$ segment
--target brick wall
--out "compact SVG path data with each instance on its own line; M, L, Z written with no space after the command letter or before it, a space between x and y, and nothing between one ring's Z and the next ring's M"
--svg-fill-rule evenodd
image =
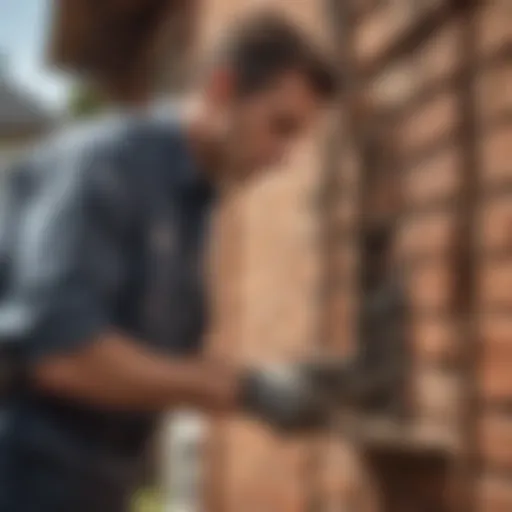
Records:
M340 106L340 120L328 208L322 203L327 158L324 132L303 143L291 157L287 168L271 174L226 204L219 220L214 292L217 308L212 350L242 362L289 358L319 349L320 338L333 351L341 352L358 345L357 320L360 298L357 275L361 260L358 233L367 214L394 220L394 262L404 276L410 312L408 338L413 356L409 387L412 407L411 425L430 435L417 438L395 426L395 435L380 441L377 449L360 440L356 443L335 428L314 440L281 440L257 425L239 419L214 421L211 432L206 499L208 512L252 511L289 512L312 510L397 512L447 510L462 512L460 502L452 502L452 485L462 465L470 471L463 490L471 493L475 510L488 512L512 510L511 451L512 421L508 412L511 395L512 327L509 311L512 300L511 220L510 181L512 154L511 89L512 4L507 0L487 0L474 12L476 72L471 95L476 115L475 144L468 148L463 129L468 118L463 101L465 82L458 79L464 58L468 11L450 14L447 0L391 0L387 2L355 2L360 8L349 35L358 70L375 70L351 99L364 102L363 112ZM476 153L479 185L474 210L478 257L472 273L478 285L475 301L477 359L468 374L469 342L462 337L467 320L462 269L464 241L461 237L467 208L468 151ZM391 114L381 131L373 133L388 155L377 161L381 176L370 188L361 188L367 179L354 119L366 126L374 126L381 113ZM422 44L411 43L407 52L379 67L374 63L421 18L438 9L441 13ZM288 10L312 31L328 33L325 5L317 0L279 0L274 6ZM260 6L262 2L217 0L210 2L204 32L206 40L214 36L241 10ZM326 229L334 234L326 258L321 241ZM468 435L462 419L475 423L468 456ZM326 268L331 285L325 293L323 278ZM408 447L398 451L395 436Z
M509 449L512 424L507 405L510 401L512 390L510 377L512 366L510 348L512 344L512 325L510 316L512 263L510 248L511 197L509 185L512 175L512 117L512 100L510 84L512 69L511 47L512 43L512 4L503 0L496 0L487 4L481 11L479 19L478 50L480 57L489 63L476 84L478 114L483 129L479 147L482 189L480 196L481 205L478 211L478 246L482 253L481 264L478 275L480 308L479 331L482 346L479 370L478 390L481 398L477 414L479 467L478 500L479 510L494 512L509 510L512 505L512 482L509 471L512 463L512 457Z
M216 295L221 297L212 350L243 363L285 359L299 356L311 351L316 337L318 309L315 298L319 270L316 195L320 175L319 170L322 159L322 134L318 133L295 151L285 169L275 169L226 205L218 224L218 230L224 233L218 252L216 271L217 278ZM210 477L207 481L206 507L209 512L277 510L290 511L305 510L308 490L304 486L313 442L306 440L284 441L260 426L242 419L216 421L211 432ZM263 2L210 2L205 18L204 43L221 34L224 26L240 14L263 6ZM281 1L276 7L287 11L310 30L318 29L318 5L314 2L302 2L299 10L295 1Z

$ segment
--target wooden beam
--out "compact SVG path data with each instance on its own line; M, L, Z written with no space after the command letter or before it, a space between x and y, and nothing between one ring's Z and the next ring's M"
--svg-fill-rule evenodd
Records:
M185 53L183 49L194 37L192 23L198 3L193 0L54 0L53 24L49 41L48 56L50 64L72 73L78 74L93 82L110 101L129 103L140 103L146 101L160 84L163 74L168 74L164 65L167 59L171 59L179 74L183 67L181 62Z
M52 23L47 52L50 63L66 69L76 58L76 56L91 30L90 8L88 0L56 0L53 2Z
M69 71L88 72L104 67L125 67L133 62L144 53L143 49L149 42L163 14L170 15L174 0L54 0L53 20L48 51L49 60L53 64Z

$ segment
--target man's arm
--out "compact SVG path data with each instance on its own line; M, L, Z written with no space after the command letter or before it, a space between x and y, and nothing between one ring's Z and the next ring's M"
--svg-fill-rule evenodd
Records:
M54 356L38 361L30 371L33 384L46 393L56 394L98 406L143 410L161 410L175 406L193 407L210 412L229 412L237 407L239 380L236 370L218 362L196 358L186 359L163 357L152 352L128 337L111 331L102 333L93 341L75 353Z
M126 409L162 409L176 405L193 406L208 410L230 410L236 402L237 377L234 370L214 361L172 359L152 352L142 340L135 340L117 330L111 315L110 306L105 303L105 286L108 294L115 294L130 277L130 249L127 234L133 225L136 200L127 180L133 179L123 148L107 148L102 145L84 150L70 149L67 155L52 159L51 165L41 161L30 199L22 211L13 258L12 277L16 307L23 320L23 356L28 363L28 383L45 392L94 405Z
M281 429L303 429L324 424L327 409L312 380L296 365L270 369L264 368L240 372L214 360L172 358L151 351L143 342L118 332L105 296L115 297L130 272L126 227L130 225L118 197L129 198L120 189L126 181L115 179L121 169L123 178L129 171L128 162L115 155L89 151L78 158L73 154L62 163L52 162L51 172L39 175L39 184L21 218L13 260L12 282L15 291L13 303L14 317L22 320L23 358L26 363L29 384L41 392L100 407L129 410L161 410L175 406L189 406L205 411L227 412L236 408Z

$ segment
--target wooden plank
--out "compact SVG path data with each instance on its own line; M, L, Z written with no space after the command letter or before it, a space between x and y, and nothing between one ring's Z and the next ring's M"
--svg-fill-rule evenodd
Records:
M408 453L438 453L444 455L454 454L457 449L457 440L453 430L444 426L439 426L434 423L426 421L406 421L402 422L385 417L373 417L369 415L356 415L351 416L347 415L338 420L343 435L363 448L368 449L380 447Z

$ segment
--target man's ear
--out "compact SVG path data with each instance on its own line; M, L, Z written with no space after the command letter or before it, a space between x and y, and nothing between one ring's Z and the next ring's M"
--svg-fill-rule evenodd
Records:
M216 68L211 73L208 81L207 90L207 95L214 104L219 105L224 105L232 99L235 93L235 78L232 71L226 68Z

